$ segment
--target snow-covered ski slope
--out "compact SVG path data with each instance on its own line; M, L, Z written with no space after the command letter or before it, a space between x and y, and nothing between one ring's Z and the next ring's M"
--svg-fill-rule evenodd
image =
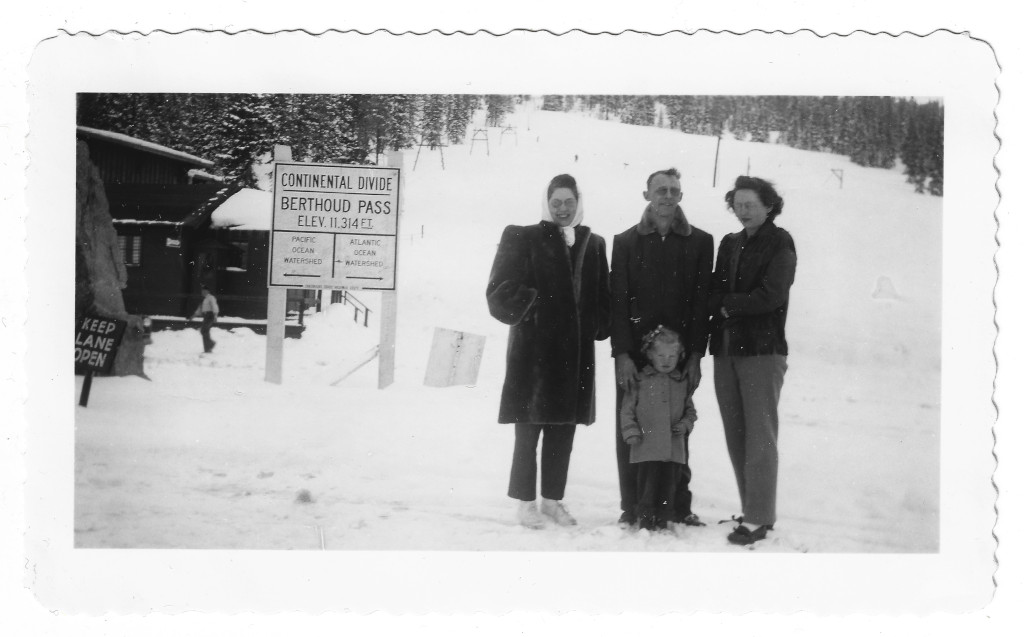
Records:
M939 421L942 199L914 193L898 170L863 169L836 155L726 139L721 144L717 188L712 185L716 139L595 119L584 114L542 112L526 106L510 117L516 134L489 129L489 155L480 141L445 148L445 171L438 152L424 149L413 172L414 149L405 155L405 210L400 225L397 366L395 385L377 391L375 361L332 386L377 343L379 325L373 312L369 329L353 322L351 306L337 306L310 319L303 339L286 341L283 385L263 382L264 338L244 329L214 331L216 353L203 357L197 331L158 332L147 352L148 381L138 378L96 378L88 408L76 408L74 541L77 547L625 551L744 551L725 542L729 526L713 524L740 511L722 432L708 358L695 400L699 418L691 443L695 511L712 524L671 535L621 531L617 526L613 370L607 342L598 343L598 423L577 432L565 502L580 526L533 531L514 525L513 502L505 496L512 448L512 427L495 423L508 329L488 316L483 291L502 227L538 221L545 183L554 173L569 172L580 182L588 226L608 240L640 219L646 175L673 165L683 173L684 207L691 222L719 238L740 227L721 201L733 178L748 171L776 182L787 203L778 223L794 235L799 256L788 327L791 353L781 405L779 523L757 552L933 552L939 549ZM487 339L479 381L475 387L432 388L422 385L435 326L483 334ZM377 293L356 293L373 308L380 307ZM308 490L312 502L296 501L301 490ZM842 188L832 169L844 171Z

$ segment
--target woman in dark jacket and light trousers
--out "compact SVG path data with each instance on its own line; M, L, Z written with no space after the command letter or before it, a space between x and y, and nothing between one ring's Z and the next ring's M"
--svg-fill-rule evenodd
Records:
M542 528L548 518L563 526L577 523L562 504L576 424L590 425L595 421L594 341L607 339L610 307L607 259L604 240L580 224L583 213L576 181L569 175L558 175L548 185L540 224L525 226L508 226L503 233L485 293L491 315L510 326L505 378L497 422L515 424L515 441L508 495L519 501L517 515L520 523L531 528ZM542 505L536 505L537 445L543 434L540 468Z
M774 220L782 211L783 201L771 183L759 178L740 176L724 199L743 227L741 231L724 237L718 251L709 306L712 316L710 351L714 356L714 381L728 448L740 494L742 515L728 539L731 543L745 545L764 538L776 521L778 406L787 363L788 349L785 333L790 288L794 280L796 265L795 245L789 233L775 225Z

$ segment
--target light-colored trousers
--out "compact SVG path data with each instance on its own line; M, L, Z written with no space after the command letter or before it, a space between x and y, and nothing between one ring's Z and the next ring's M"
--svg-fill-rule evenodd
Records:
M772 525L776 522L776 498L778 467L778 453L777 444L779 427L778 408L784 376L787 369L787 357L782 355L762 355L758 356L714 356L714 382L723 423L727 446L738 486L744 522L753 526Z

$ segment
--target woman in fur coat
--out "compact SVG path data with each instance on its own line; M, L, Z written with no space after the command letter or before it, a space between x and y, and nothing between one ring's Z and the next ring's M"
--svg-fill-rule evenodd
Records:
M508 495L519 501L517 515L520 524L532 528L542 528L548 519L565 526L577 523L562 504L576 424L590 425L595 421L594 342L608 337L610 298L605 240L580 224L583 212L575 179L569 175L557 175L548 185L540 223L528 226L508 226L503 233L485 293L491 315L510 326L507 351L506 372L497 422L515 424L515 441ZM537 448L541 436L541 505L536 504Z

